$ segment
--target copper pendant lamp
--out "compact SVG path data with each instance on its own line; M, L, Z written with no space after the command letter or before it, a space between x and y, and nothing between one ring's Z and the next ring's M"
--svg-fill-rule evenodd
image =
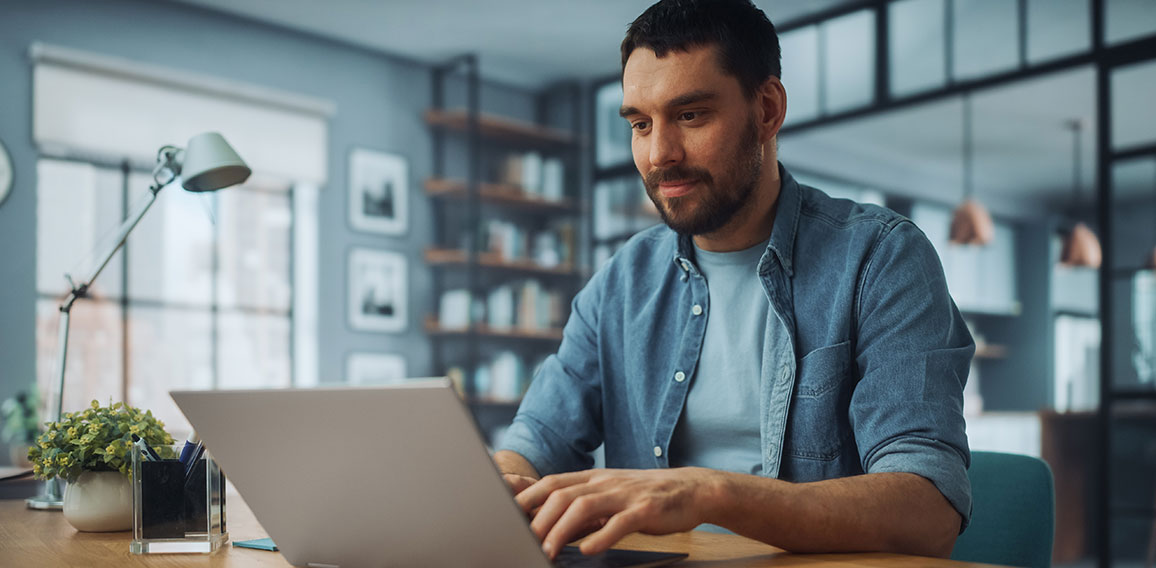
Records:
M954 244L969 245L987 245L994 239L994 224L990 215L984 206L973 198L973 164L971 104L969 94L964 93L963 98L963 134L964 200L955 210L952 217L949 234L949 241Z
M1093 231L1084 222L1077 222L1064 239L1060 262L1065 266L1099 268L1102 262L1102 251L1100 243ZM1078 210L1080 202L1081 156L1081 147L1082 121L1077 118L1068 122L1067 126L1073 131L1073 180L1074 210Z

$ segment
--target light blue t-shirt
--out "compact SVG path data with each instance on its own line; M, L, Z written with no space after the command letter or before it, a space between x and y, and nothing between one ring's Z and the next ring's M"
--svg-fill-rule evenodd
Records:
M768 240L744 250L729 252L711 252L695 247L696 263L706 279L709 297L705 335L700 360L692 377L684 408L673 434L670 451L671 467L697 466L739 473L759 475L763 468L760 431L761 416L760 403L763 351L769 306L769 301L757 272L758 261L767 249Z

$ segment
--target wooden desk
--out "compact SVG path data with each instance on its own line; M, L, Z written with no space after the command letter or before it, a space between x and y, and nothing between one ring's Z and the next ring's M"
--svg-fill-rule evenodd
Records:
M26 510L23 500L0 500L0 567L89 567L93 568L148 567L178 568L183 567L236 567L285 568L290 566L279 553L232 547L228 545L212 556L192 555L162 555L134 556L128 551L132 533L81 533L74 530L58 512ZM626 548L690 553L690 558L674 566L683 567L725 566L729 568L771 566L840 567L948 567L987 566L920 557L888 554L794 555L744 537L698 531L664 536L631 535L621 543ZM228 498L228 527L231 540L248 540L268 536L238 495L230 494Z

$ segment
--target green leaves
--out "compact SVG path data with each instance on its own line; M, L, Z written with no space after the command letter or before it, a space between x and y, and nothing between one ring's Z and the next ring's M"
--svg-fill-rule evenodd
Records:
M170 445L175 441L164 429L163 422L155 418L150 411L144 412L120 402L112 403L107 407L101 407L98 401L92 400L91 407L82 411L66 413L59 422L46 424L48 428L29 450L29 459L33 463L34 475L40 479L61 478L72 483L84 471L117 471L129 477L131 470L131 435L135 433L154 446ZM162 457L171 458L174 453L171 448L162 448Z

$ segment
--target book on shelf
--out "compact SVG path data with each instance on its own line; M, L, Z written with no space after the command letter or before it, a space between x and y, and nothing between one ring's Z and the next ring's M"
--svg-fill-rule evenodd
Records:
M561 201L564 196L565 167L562 158L551 157L547 158L537 152L510 153L496 164L494 177L502 184L519 187L522 193L527 196L538 197L551 201Z
M442 292L439 301L438 323L441 327L452 329L466 328L470 325L471 297L469 290L463 289L450 289Z
M484 302L472 301L468 290L456 289L444 291L439 300L438 326L445 329L465 329L475 322L481 322L494 331L511 332L518 330L533 332L547 331L561 326L565 317L566 299L560 291L549 289L536 279L526 279L494 287L485 294Z
M572 220L556 221L543 231L530 231L512 222L500 220L488 220L485 226L485 250L496 254L505 262L530 261L542 268L553 268L566 264L574 264L574 257L576 232Z

